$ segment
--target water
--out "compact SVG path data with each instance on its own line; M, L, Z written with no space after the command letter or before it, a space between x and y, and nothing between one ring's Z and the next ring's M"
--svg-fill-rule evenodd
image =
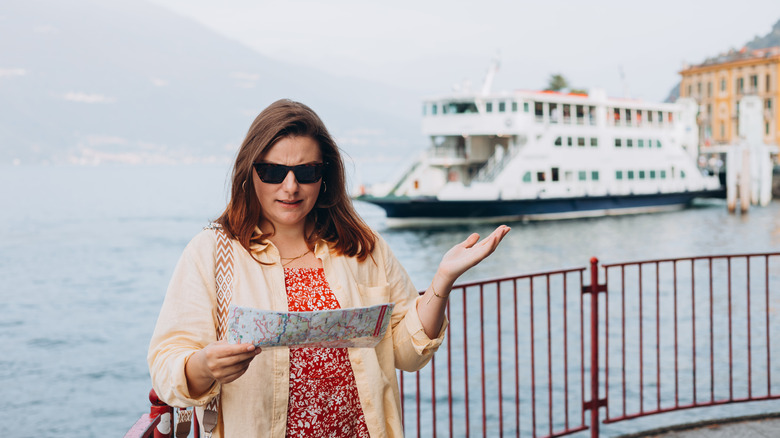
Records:
M225 204L228 169L224 166L0 167L0 220L5 225L0 232L0 296L4 305L0 318L0 383L0 421L9 435L23 437L57 436L68 437L121 436L148 407L149 377L145 358L147 346L171 272L184 246L209 220L218 216ZM606 262L710 254L780 251L780 203L752 209L748 215L729 215L723 203L715 200L684 211L651 215L517 224L496 252L462 280L487 278L585 265L593 255ZM474 231L486 236L494 227L482 225L421 230L386 230L381 209L360 203L358 209L370 225L380 230L419 288L426 287L444 251Z

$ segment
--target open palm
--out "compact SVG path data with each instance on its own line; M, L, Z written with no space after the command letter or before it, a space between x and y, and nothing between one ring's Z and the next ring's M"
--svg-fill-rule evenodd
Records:
M445 253L439 266L439 272L447 276L452 283L461 275L469 269L476 265L493 252L505 235L509 232L510 228L502 224L487 237L479 242L479 234L475 233L471 234L466 240L456 245Z

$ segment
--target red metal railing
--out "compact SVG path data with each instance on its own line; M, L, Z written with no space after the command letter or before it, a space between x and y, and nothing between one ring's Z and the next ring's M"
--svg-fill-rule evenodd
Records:
M406 436L509 436L556 437L578 433L599 437L602 422L608 424L662 413L743 402L780 400L780 270L778 253L681 258L601 265L593 258L589 268L581 267L456 285L446 312L450 323L446 340L429 365L417 373L399 373ZM147 431L125 437L149 437L163 406L152 406L152 412L141 419ZM606 413L601 421L600 408Z

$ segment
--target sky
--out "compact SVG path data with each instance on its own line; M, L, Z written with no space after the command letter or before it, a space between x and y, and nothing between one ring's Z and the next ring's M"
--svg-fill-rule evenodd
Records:
M387 84L419 93L421 97L449 92L454 86L468 84L479 90L491 60L498 59L500 67L493 84L493 91L544 88L551 74L562 74L575 89L603 88L611 96L663 101L679 79L679 72L685 63L694 64L732 48L738 48L758 35L766 35L780 18L780 0L709 1L659 0L648 2L601 0L577 1L527 1L395 0L391 3L356 0L305 1L211 0L149 0L175 12L194 19L221 34L238 41L269 57L318 69L338 76L353 77Z

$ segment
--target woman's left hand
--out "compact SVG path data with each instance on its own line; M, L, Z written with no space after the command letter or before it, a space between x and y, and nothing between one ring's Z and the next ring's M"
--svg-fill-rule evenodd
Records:
M453 284L457 278L469 269L476 265L492 253L506 234L511 230L507 225L501 225L487 237L478 243L480 235L476 233L471 234L466 240L450 249L443 257L437 273L445 277L445 281Z

